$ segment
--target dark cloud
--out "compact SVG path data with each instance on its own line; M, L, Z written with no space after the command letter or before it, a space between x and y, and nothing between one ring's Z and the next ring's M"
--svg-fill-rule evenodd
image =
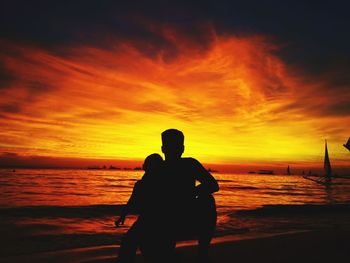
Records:
M18 154L13 152L4 152L0 153L0 158L2 157L13 158L18 157Z
M309 94L300 97L295 100L272 111L277 117L281 113L307 113L308 116L319 116L324 117L343 116L345 117L350 115L350 99L349 95L339 96L338 95L339 99L335 100L335 95L329 94L329 96L326 95L320 96L320 94L315 94L315 96ZM272 119L275 120L275 118Z
M90 119L91 121L100 120L98 119L103 120L106 116L110 116L112 118L119 118L123 113L120 111L112 110L114 111L108 110L99 110L101 111L91 112L87 113L79 114L76 116L63 119L62 120L70 122L77 122L77 120L81 121L81 119Z
M52 85L46 84L48 83L43 83L39 81L28 81L27 80L26 85L30 91L30 92L35 93L40 93L48 91L54 89L54 86Z
M1 61L0 63L0 90L8 87L15 79L15 78L11 72L6 69L4 65L1 64Z
M344 102L340 102L333 105L331 105L326 109L325 113L330 115L343 116L350 116L350 98L348 101Z
M17 113L21 112L21 108L19 104L20 103L16 103L14 104L10 104L0 105L0 110L1 112L10 113Z
M25 86L24 90L26 90L25 95L19 95L14 91L9 88L6 93L6 98L2 101L0 101L0 112L5 113L23 113L26 103L31 103L41 98L41 94L51 91L54 87L51 85L45 84L38 81L27 81L22 83ZM18 80L17 83L21 83ZM1 119L4 116L0 116Z
M165 52L164 57L166 61L177 55L178 49L158 31L161 25L169 25L182 30L183 33L189 36L200 46L206 47L212 40L209 32L208 24L212 25L219 34L232 34L239 35L260 34L269 36L281 46L278 53L288 64L293 65L295 69L308 74L315 78L338 67L338 63L349 65L350 55L350 35L348 31L350 24L350 17L348 13L350 5L347 1L224 1L114 1L110 0L100 1L13 1L1 1L0 12L0 26L1 38L34 43L43 47L55 49L63 44L70 45L81 44L110 46L112 39L121 39L130 41L133 45L150 57L155 56L161 48ZM342 81L345 86L350 86L350 79L343 76L350 76L349 66L335 72L329 80L330 84Z

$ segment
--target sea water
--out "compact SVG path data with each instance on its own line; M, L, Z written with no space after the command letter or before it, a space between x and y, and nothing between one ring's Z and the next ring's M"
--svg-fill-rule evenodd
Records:
M2 247L2 255L21 254L81 247L119 244L121 237L135 220L135 215L130 215L123 226L117 229L114 225L114 221L120 211L121 206L127 202L135 182L142 177L144 171L104 170L53 169L1 169L0 174L0 232ZM247 235L269 233L277 233L333 227L350 223L350 210L348 205L350 200L350 179L335 179L330 186L324 186L295 175L270 175L214 173L214 177L219 181L220 192L215 193L218 215L218 222L215 236L237 235L243 238ZM163 219L159 210L159 220Z

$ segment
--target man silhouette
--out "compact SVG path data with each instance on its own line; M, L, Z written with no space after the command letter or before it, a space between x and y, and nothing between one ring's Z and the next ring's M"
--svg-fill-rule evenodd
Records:
M119 262L133 262L136 252L137 247L140 247L143 255L151 262L171 262L174 258L174 250L176 245L176 241L195 237L198 238L198 258L201 263L207 260L209 246L216 224L216 211L215 200L211 194L219 190L217 182L213 176L194 158L181 158L184 151L184 136L181 131L174 129L168 129L162 133L162 151L165 156L165 160L161 166L160 180L155 181L144 190L142 199L153 200L141 209L148 215L138 219L124 236L119 253ZM200 183L196 187L196 182Z
M164 239L169 241L169 246L173 241L173 247L176 240L180 240L195 236L198 238L198 255L200 261L206 260L212 235L216 225L216 213L215 200L211 194L219 190L218 184L214 177L194 158L181 158L184 151L184 136L181 131L174 129L168 129L161 134L162 140L162 151L165 156L165 160L163 170L163 184L165 183L163 199L167 203L164 208L165 222L167 224ZM200 183L196 187L196 182Z

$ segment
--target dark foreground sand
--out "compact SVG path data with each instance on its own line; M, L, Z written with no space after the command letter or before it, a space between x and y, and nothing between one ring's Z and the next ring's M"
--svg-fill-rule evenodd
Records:
M212 262L240 262L244 263L257 262L273 262L300 263L305 262L309 263L313 262L317 263L328 262L350 262L350 231L342 229L333 229L331 230L325 230L287 234L241 240L230 240L212 244L211 252ZM12 257L0 258L0 262L47 262L51 263L58 262L91 262L89 263L115 262L116 256L116 246L105 246L80 249L76 249ZM177 248L177 252L182 262L195 262L195 255L196 247L192 245ZM143 262L142 258L139 256L137 262Z

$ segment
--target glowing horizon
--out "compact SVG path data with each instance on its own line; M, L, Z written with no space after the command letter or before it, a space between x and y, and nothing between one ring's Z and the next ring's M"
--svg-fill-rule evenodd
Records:
M2 128L0 142L1 152L17 154L21 156L45 156L79 158L141 159L153 152L160 152L160 134L164 129L175 128L182 130L185 135L185 155L196 157L202 162L219 164L255 162L275 163L284 161L298 163L317 162L324 157L324 139L328 139L328 148L332 162L350 166L348 153L342 145L348 137L344 123L350 123L350 115L322 114L323 110L336 104L342 98L327 87L326 77L311 81L300 71L289 65L275 54L279 47L263 36L247 36L219 35L211 31L212 40L208 48L199 47L189 39L167 28L162 35L177 48L176 56L163 48L152 54L140 51L129 42L113 39L108 48L85 46L64 47L54 52L23 44L1 43L12 51L1 57L4 68L14 76L14 80L2 89L0 120Z

